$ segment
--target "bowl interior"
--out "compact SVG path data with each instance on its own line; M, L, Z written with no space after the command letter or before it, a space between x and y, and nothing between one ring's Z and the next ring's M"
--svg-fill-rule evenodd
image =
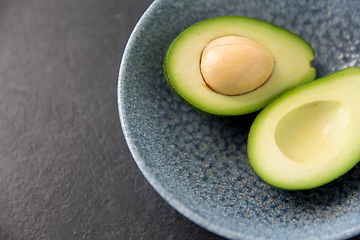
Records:
M126 48L120 70L118 94L119 111L124 134L135 161L152 186L178 211L199 225L215 233L228 238L251 239L255 238L274 239L329 239L349 237L360 233L360 209L359 205L360 191L360 165L356 167L339 179L318 189L292 192L279 190L271 187L258 178L249 165L246 150L248 132L256 113L243 116L219 118L198 113L182 102L172 93L163 76L163 59L168 46L177 35L187 27L199 21L213 17L227 15L239 15L252 17L267 21L287 29L299 35L309 42L315 48L315 59L313 63L320 77L349 66L359 65L360 18L357 14L360 10L360 4L356 1L330 1L240 0L158 0L153 3L136 26Z

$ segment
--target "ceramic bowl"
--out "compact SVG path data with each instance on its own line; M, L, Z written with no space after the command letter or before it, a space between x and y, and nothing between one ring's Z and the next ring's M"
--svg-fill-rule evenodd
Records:
M360 19L360 5L357 0L352 1L332 0L327 1L313 0L302 1L270 0L157 0L146 11L136 26L129 40L124 53L120 69L118 88L118 99L120 118L124 135L134 159L144 175L157 192L179 212L197 224L214 233L227 238L236 239L332 239L347 238L360 234L360 166L358 165L345 175L331 183L317 189L305 191L284 191L271 187L258 178L250 167L246 153L248 132L256 113L235 117L213 117L195 111L176 97L167 85L163 75L163 59L168 46L179 33L189 26L205 19L226 15L239 15L252 17L270 22L294 32L309 42L315 49L315 59L313 63L320 77L349 66L359 65Z

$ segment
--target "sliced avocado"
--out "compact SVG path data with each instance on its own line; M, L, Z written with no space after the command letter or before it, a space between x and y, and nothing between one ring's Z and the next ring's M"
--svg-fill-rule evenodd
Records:
M330 182L343 175L360 161L360 96L359 92L360 86L360 67L350 67L309 83L303 85L284 94L264 108L257 116L251 127L248 140L248 155L251 166L259 177L269 184L278 188L292 190L301 190L315 188Z
M240 115L260 110L271 101L283 93L299 85L315 79L316 73L315 69L310 66L314 56L313 48L304 39L289 31L267 22L247 17L237 16L225 16L205 20L187 28L174 40L168 49L164 61L164 75L169 85L176 95L193 107L201 111L215 115Z

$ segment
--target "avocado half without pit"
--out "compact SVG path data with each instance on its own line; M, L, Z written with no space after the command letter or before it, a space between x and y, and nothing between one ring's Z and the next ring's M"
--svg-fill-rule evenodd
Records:
M260 178L269 184L278 188L292 190L301 190L315 188L330 182L343 175L360 161L360 96L358 92L360 88L360 67L351 67L334 73L289 91L265 107L256 118L251 127L248 140L248 155L251 166Z
M316 75L316 70L310 66L314 56L313 48L303 39L296 34L267 22L247 17L237 16L225 16L205 20L187 28L173 41L167 51L164 61L164 74L168 84L178 97L196 109L209 114L224 116L241 115L260 110L270 102L283 93L297 86L315 79Z

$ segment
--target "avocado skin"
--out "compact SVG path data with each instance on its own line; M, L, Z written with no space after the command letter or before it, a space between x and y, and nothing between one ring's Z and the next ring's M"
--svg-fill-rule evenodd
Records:
M257 24L262 25L260 24L268 25L282 32L286 32L288 34L293 38L297 40L302 44L307 46L307 50L309 50L314 57L315 53L314 50L308 42L299 36L286 29L280 27L268 22L261 20L243 16L221 16L201 21L195 24L190 26L180 33L171 43L167 50L164 58L163 67L163 71L165 79L168 85L174 94L185 103L192 108L197 111L204 114L215 116L234 116L246 114L258 111L264 107L275 98L279 96L283 93L293 88L295 86L284 88L282 92L277 94L273 96L273 99L267 100L262 100L256 103L252 106L248 106L240 110L235 111L231 112L205 110L201 106L197 106L190 101L183 97L183 96L174 86L168 72L168 58L170 53L173 46L181 36L185 34L188 30L206 22L215 21L228 18L240 19L252 21L256 21ZM302 82L298 85L314 80L316 76L316 70L312 67L310 72L299 81ZM232 97L231 95L227 97Z
M349 67L335 72L331 74L302 85L287 92L266 106L257 116L251 126L248 137L247 152L250 165L259 178L271 186L281 190L293 191L304 190L308 190L321 187L334 181L348 172L360 161L360 139L357 145L355 145L350 157L347 156L345 152L343 155L344 159L347 158L345 163L335 171L329 172L328 176L323 177L318 181L308 182L304 183L300 182L296 184L290 184L287 182L282 182L269 178L263 170L261 165L258 162L257 151L262 151L254 146L257 141L262 138L257 135L258 128L262 126L267 120L266 116L272 111L278 111L278 109L274 109L280 104L281 104L289 98L315 88L335 82L347 77L357 77L360 83L360 67L353 66L355 67ZM352 121L356 121L356 119L352 119ZM282 175L280 171L278 175Z

